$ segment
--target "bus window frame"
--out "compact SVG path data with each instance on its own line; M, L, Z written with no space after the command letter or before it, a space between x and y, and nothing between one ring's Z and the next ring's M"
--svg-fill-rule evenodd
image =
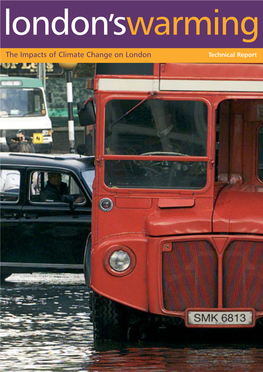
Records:
M263 124L262 124L260 125L259 125L256 131L256 145L255 162L256 178L260 184L263 184L263 177L262 180L259 176L259 135L261 128L263 131ZM263 136L263 132L262 130L262 134Z
M96 122L102 124L97 126L97 143L100 143L97 147L97 157L102 164L99 168L99 178L101 187L108 192L113 193L123 193L132 192L132 194L172 194L208 194L213 185L214 171L212 164L214 163L214 147L213 142L211 146L212 139L215 135L215 130L213 127L213 119L215 115L215 111L214 102L209 99L209 95L199 94L192 94L192 92L180 93L182 92L159 92L150 99L157 100L184 101L200 101L205 103L207 107L207 131L206 156L182 156L162 157L163 160L180 161L190 162L193 161L202 161L207 163L207 174L205 187L198 189L170 189L128 188L113 188L106 185L104 172L106 160L135 160L137 159L149 161L149 157L138 155L111 155L105 154L105 126L106 106L109 101L118 99L119 100L142 100L149 96L149 92L143 92L113 93L99 92L100 100L98 96L96 100L99 109L97 110L100 114ZM151 161L160 160L160 156L151 156Z

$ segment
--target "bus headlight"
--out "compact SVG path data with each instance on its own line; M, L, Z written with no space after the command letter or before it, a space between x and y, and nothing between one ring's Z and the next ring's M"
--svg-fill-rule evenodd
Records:
M130 267L131 261L131 259L128 253L122 250L120 250L113 253L112 253L109 259L109 262L112 269L118 272L122 272L126 270Z
M106 270L112 274L118 276L122 276L127 275L131 272L132 272L135 267L136 263L136 260L135 255L131 249L125 246L112 246L107 250L105 255L104 258L104 265Z

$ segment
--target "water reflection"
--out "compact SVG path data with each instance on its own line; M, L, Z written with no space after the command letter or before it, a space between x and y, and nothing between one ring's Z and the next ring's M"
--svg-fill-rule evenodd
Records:
M215 348L196 349L192 348L176 349L168 347L156 347L144 348L135 348L107 351L102 351L91 356L92 362L88 364L86 370L90 372L101 371L105 371L109 372L116 371L138 371L142 372L155 371L162 372L166 371L181 372L245 372L251 371L256 372L262 372L262 350L252 349L247 350L234 348L233 349Z
M164 371L183 372L263 372L263 346L262 329L222 331L222 330L199 331L180 328L176 329L161 329L155 339L139 340L133 343L111 344L113 343L93 344L92 325L89 318L88 305L89 293L84 284L83 274L25 274L23 275L12 275L2 289L1 298L1 328L0 332L2 349L0 357L1 371L7 372L26 371L84 371L88 372L103 371L107 372L116 371L160 372Z
M84 284L83 275L73 274L35 274L33 275L13 275L2 288L1 325L2 353L0 358L1 370L8 371L79 371L85 359L91 354L93 347L92 328L87 311L87 303L89 294Z

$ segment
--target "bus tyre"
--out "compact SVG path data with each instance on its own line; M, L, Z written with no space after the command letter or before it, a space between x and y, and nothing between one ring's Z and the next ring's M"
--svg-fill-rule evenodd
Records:
M94 339L98 341L117 341L124 340L127 336L127 329L126 314L125 307L120 304L101 296L94 292L92 292L91 306L93 326Z

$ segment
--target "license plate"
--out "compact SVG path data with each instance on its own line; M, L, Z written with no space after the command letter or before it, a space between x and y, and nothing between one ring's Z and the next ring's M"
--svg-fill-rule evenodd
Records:
M33 143L36 144L42 144L43 142L43 134L41 133L33 133Z
M253 311L196 311L188 310L187 317L188 325L193 325L198 326L196 325L204 326L208 325L215 326L231 326L239 325L237 326L248 325L254 325L253 318Z

